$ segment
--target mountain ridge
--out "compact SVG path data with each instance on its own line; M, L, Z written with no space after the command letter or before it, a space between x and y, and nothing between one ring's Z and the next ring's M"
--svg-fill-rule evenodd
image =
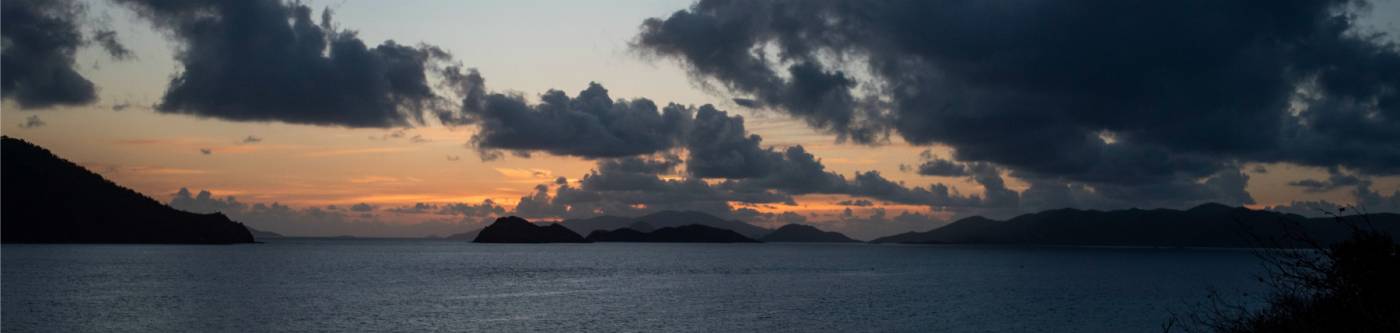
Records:
M735 231L698 224L692 224L675 227L663 227L650 232L644 232L628 228L621 228L610 231L602 230L595 230L588 235L587 239L596 242L652 242L675 243L759 243L760 241L745 236Z
M698 224L721 229L731 230L750 238L758 239L772 231L738 220L726 220L707 213L696 211L660 211L637 217L627 217L604 215L581 219L567 219L559 223L579 234L586 235L598 230L610 231L631 226L636 223L641 222L655 229L683 226L693 224Z
M815 242L838 243L860 243L861 241L853 239L841 233L832 231L824 231L813 226L800 224L787 224L763 236L760 240L764 242Z
M588 240L557 223L553 223L543 226L538 225L516 216L499 217L496 221L480 230L472 242L477 243L588 243Z
M1320 241L1328 242L1343 239L1351 232L1349 227L1330 218L1306 218L1299 215L1206 203L1186 210L1164 209L1085 210L1065 208L1025 214L1001 221L978 216L964 218L941 227L922 232L908 232L874 239L872 243L1034 244L1057 245L1161 246L1237 247L1292 247L1305 245L1293 236L1301 233ZM1375 227L1392 235L1400 233L1400 215L1383 213L1367 215Z
M119 185L77 164L62 158L48 150L23 140L5 136L0 138L0 178L4 178L0 207L0 243L156 243L211 244L252 243L256 240L248 228L220 213L202 214L180 211L131 189Z

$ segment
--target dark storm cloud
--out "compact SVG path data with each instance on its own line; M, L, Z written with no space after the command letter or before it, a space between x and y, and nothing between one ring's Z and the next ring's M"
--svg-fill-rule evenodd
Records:
M953 209L966 214L995 213L1000 217L1012 212L1020 195L1016 192L1006 189L997 170L987 165L972 178L986 189L985 195L963 195L943 184L936 184L926 187L912 187L886 179L877 172L858 172L850 179L825 169L821 162L798 145L786 149L765 163L771 168L750 177L727 179L713 185L694 175L682 174L686 178L660 177L674 172L679 160L674 156L617 158L599 160L597 168L584 176L577 186L558 181L551 196L550 185L539 185L533 194L523 197L516 209L522 216L553 217L579 217L603 214L620 215L636 215L663 210L691 210L702 211L724 217L737 217L743 214L730 205L778 204L794 205L793 195L810 194L837 194L913 205L924 205L939 209ZM851 205L874 205L869 199L850 200Z
M797 62L781 70L769 66L769 55L754 54L754 48L762 47L773 32L763 31L757 16L768 16L767 10L770 4L751 2L729 2L727 6L702 2L696 5L696 11L679 11L666 20L649 19L643 25L643 32L635 44L660 55L672 56L686 60L693 73L715 78L731 90L753 96L735 99L736 103L746 107L771 106L784 109L799 116L813 126L830 130L843 138L851 138L858 142L870 142L876 140L877 124L864 117L856 97L849 92L857 83L841 71L827 71L808 61ZM809 56L795 50L790 50L781 56ZM701 11L702 8L723 10L722 14Z
M1343 171L1336 167L1332 167L1328 169L1329 176L1326 180L1309 179L1305 179L1289 182L1288 185L1302 188L1307 192L1325 192L1342 187L1360 185L1364 180L1357 176Z
M75 70L75 56L77 49L86 43L81 32L80 21L85 10L82 4L71 0L7 0L0 3L0 35L3 39L3 49L0 53L0 67L5 72L0 78L0 90L5 98L17 102L21 108L42 108L60 105L79 105L94 102L97 98L94 84ZM116 46L115 39L109 39Z
M781 158L780 153L761 147L761 137L746 131L743 118L737 115L730 117L725 111L720 111L709 105L704 105L695 114L693 129L687 138L688 147L687 169L691 175L704 178L745 178L761 176L771 171L774 161Z
M1017 194L1005 188L998 170L989 164L982 163L974 181L984 186L987 194L980 196L966 196L955 193L945 184L934 184L927 187L912 187L889 180L876 171L858 172L850 179L828 170L820 160L800 145L791 146L780 150L773 147L762 147L762 137L745 132L743 117L731 116L708 105L699 108L686 147L689 153L686 167L690 176L700 178L722 178L727 179L715 186L730 193L763 193L773 191L792 195L811 194L838 194L882 200L900 203L944 207L981 208L1014 206Z
M116 32L111 30L99 30L94 33L92 39L108 53L110 57L120 60L130 59L134 56L132 52L122 44L118 40Z
M678 156L669 154L662 154L653 158L648 157L634 158L624 158L600 160L598 163L598 170L607 171L617 171L613 173L667 175L674 174L677 168L682 162ZM568 181L561 177L556 179L556 184L562 184Z
M432 90L425 74L438 61L450 58L445 52L432 46L405 46L389 40L375 47L367 46L354 32L333 28L329 9L322 12L319 22L314 21L312 10L305 5L274 0L225 1L221 0L174 1L154 0L118 0L169 33L178 44L176 58L183 68L172 78L164 96L156 108L159 112L192 115L238 121L278 121L297 124L332 125L351 127L389 127L421 122L424 113L436 109L442 101Z
M756 108L761 106L761 104L755 100L743 98L733 98L732 101L737 105L748 108Z
M517 213L527 216L584 216L602 213L627 215L664 209L702 210L728 217L730 203L793 203L792 195L817 194L837 194L907 204L981 212L996 209L1016 209L1020 194L1006 187L1001 169L989 163L956 163L959 173L984 188L983 194L965 195L946 185L910 186L889 180L876 171L858 172L850 178L828 170L821 160L800 145L779 148L763 145L762 137L747 131L744 118L706 105L694 108L672 104L659 113L652 102L642 99L613 101L601 85L593 84L573 99L556 90L545 94L540 105L527 105L520 96L486 93L480 73L450 69L446 77L458 87L458 95L464 95L462 113L442 115L445 122L478 124L482 131L470 143L488 159L499 157L501 148L521 157L537 152L599 159L596 169L583 177L577 187L560 181L551 196L549 185L540 185L533 194L523 197ZM684 172L669 179L659 176L676 174L682 162L675 152L684 152ZM705 179L720 179L716 184Z
M549 185L538 185L534 193L521 198L515 212L523 216L548 217L588 217L602 214L630 216L665 210L689 210L705 212L723 217L733 217L730 202L777 204L789 204L794 201L790 195L770 190L743 192L736 192L714 186L698 178L669 179L660 176L673 173L678 160L673 156L654 157L631 157L599 160L597 167L582 178L576 186L566 182L556 182L552 196Z
M597 159L597 168L575 185L564 182L536 187L535 192L522 198L516 213L534 217L577 217L601 214L632 215L667 209L704 211L723 216L735 216L731 204L793 204L793 196L809 194L841 195L951 211L957 216L980 214L1002 217L1034 210L1065 207L1118 208L1142 205L1182 207L1213 201L1236 205L1254 202L1244 189L1248 179L1235 163L1189 154L1171 154L1163 148L1105 142L1098 133L1084 139L1103 144L1101 161L1069 178L1059 174L1010 169L991 162L958 162L923 153L919 169L923 174L965 178L980 187L981 193L965 194L943 183L914 187L890 180L876 171L856 172L851 178L828 170L822 161L799 144L782 148L763 145L763 137L747 132L744 118L709 106L691 107L672 104L659 111L650 100L613 100L602 86L595 83L572 98L555 89L543 95L538 105L528 105L521 96L486 92L483 78L476 71L448 68L443 75L463 100L460 112L439 114L440 120L450 124L476 124L481 130L469 143L487 159L502 157L502 150L524 158L536 152ZM1006 186L1005 173L1033 184L1029 190L1017 191Z
M1083 184L1142 195L1150 189L1165 189L1176 195L1211 195L1247 202L1233 186L1239 161L1288 162L1316 166L1340 165L1367 173L1400 174L1400 50L1385 39L1352 31L1355 11L1367 7L1360 1L1284 1L1261 4L1216 1L1095 3L1066 1L970 2L889 1L881 2L811 1L703 1L667 17L646 20L634 46L652 54L679 60L701 82L717 82L738 96L798 117L813 126L859 142L877 141L881 133L893 133L914 144L944 144L953 148L956 161L993 163L1025 178L1065 184Z
M923 160L918 166L916 172L921 175L932 176L965 176L968 172L968 168L963 164L951 160L943 159L933 155L930 151L926 150L920 154Z
M855 200L846 200L838 201L837 204L841 205L861 207L869 207L875 205L873 201L862 199Z
M520 156L529 156L530 152L545 152L550 154L591 158L605 158L642 155L668 150L677 146L685 133L691 117L689 110L678 105L671 105L661 108L648 99L614 100L603 86L593 83L572 98L560 90L551 90L540 96L540 104L529 105L522 96L499 93L486 93L483 78L476 72L462 73L450 68L444 76L463 98L461 114L439 114L444 123L467 123L479 125L480 131L472 137L471 143L482 155L483 159L499 158L501 149Z
M1309 216L1329 216L1328 213L1335 214L1342 214L1339 208L1346 208L1352 212L1378 213L1383 212L1400 212L1400 189L1393 190L1388 195L1372 188L1373 184L1368 180L1360 180L1351 193L1351 202L1333 202L1324 200L1312 201L1295 201L1288 204L1269 207L1267 209Z

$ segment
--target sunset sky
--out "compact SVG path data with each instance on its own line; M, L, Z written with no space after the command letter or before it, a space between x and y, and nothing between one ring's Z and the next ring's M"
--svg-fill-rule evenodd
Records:
M542 220L692 209L769 227L802 222L864 238L935 227L962 216L981 215L1002 218L1048 209L1188 208L1206 201L1307 213L1330 204L1357 204L1373 211L1400 211L1400 24L1400 4L1308 1L1263 11L1208 2L1188 8L1081 8L1081 2L933 3L918 1L873 4L817 1L426 1L184 2L88 1L4 1L5 95L0 132L36 143L111 180L181 209L224 212L254 227L293 235L422 236L467 232L504 213ZM91 84L91 96L59 94L45 76L66 65ZM46 19L81 36L71 41L35 38L26 18ZM1089 23L1061 24L1070 15Z

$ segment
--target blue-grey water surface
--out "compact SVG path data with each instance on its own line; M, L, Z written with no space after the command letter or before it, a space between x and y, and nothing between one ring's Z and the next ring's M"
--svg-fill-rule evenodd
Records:
M1214 288L1233 296L1250 298L1260 292L1258 259L1248 250L1196 249L872 245L858 244L475 244L457 241L399 240L273 239L261 244L222 246L152 245L4 245L2 250L0 328L7 332L251 332L274 331L686 331L690 332L1035 331L1115 332L1156 330L1174 312L1188 311Z

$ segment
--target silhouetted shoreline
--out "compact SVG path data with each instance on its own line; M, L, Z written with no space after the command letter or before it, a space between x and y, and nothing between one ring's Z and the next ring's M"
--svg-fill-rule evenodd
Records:
M134 191L118 185L76 164L56 156L47 150L22 140L4 137L1 147L4 185L3 208L0 219L0 243L98 243L111 244L134 243L217 244L254 243L254 235L242 224L231 220L221 213L199 214L176 210Z

